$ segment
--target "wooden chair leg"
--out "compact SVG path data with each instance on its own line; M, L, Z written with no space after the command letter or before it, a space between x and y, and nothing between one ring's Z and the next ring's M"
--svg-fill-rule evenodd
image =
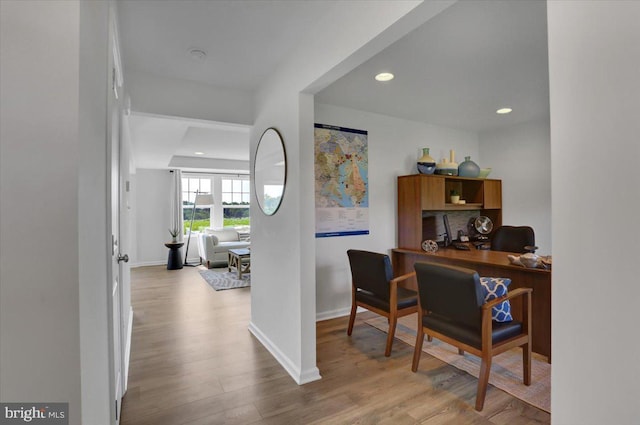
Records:
M478 387L477 392L475 409L478 411L482 411L485 399L491 367L492 359L489 355L488 359L483 356L481 364L479 376L478 381Z
M428 342L432 342L433 338L431 335L427 335L427 340Z
M352 333L353 328L356 314L357 306L355 302L352 302L352 306L350 314L350 316L347 333L350 336Z
M523 381L525 385L529 386L531 383L531 343L523 345Z
M397 316L392 314L389 318L389 326L387 339L385 351L385 356L388 357L390 356L394 338L397 321Z
M424 337L424 330L422 326L418 326L417 334L416 339L413 358L412 367L412 371L415 372L417 371L421 355L423 345Z
M460 355L464 355L464 350L463 350L459 348L458 350L458 354Z

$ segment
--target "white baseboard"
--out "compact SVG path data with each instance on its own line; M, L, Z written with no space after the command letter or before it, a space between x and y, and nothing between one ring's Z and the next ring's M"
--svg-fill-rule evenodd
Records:
M130 307L129 318L126 335L125 336L125 353L124 362L124 389L123 394L126 392L128 384L128 374L130 362L131 343L132 339L133 315L133 310L131 305Z
M252 321L249 325L249 330L275 358L290 375L298 385L302 385L314 381L321 379L319 369L315 367L302 371L292 362L290 358L283 353Z
M130 268L135 268L139 267L152 266L167 265L167 258L162 260L145 261L133 263L130 266ZM191 258L190 256L188 259L189 264L198 263L200 262L200 258L196 256L196 257Z
M140 267L151 266L166 265L167 261L165 260L161 260L163 261L148 261L132 263L129 268L135 268Z
M349 316L350 314L351 308L350 307L329 311L322 312L316 314L316 322L321 321L328 320L340 317ZM363 307L357 307L357 314L368 310L361 308Z

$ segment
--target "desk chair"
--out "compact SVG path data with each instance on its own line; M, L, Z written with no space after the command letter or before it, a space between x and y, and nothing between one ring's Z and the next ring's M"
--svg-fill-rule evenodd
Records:
M386 255L372 252L356 250L347 250L352 276L352 305L347 333L350 337L352 333L357 307L359 306L388 318L389 327L385 351L385 356L390 356L398 317L402 317L417 312L417 295L415 291L399 287L398 283L416 274L410 273L394 279L390 258Z
M535 234L533 228L526 226L501 226L495 230L491 242L491 250L498 251L502 251L519 253L534 252L535 250Z
M507 295L485 302L478 273L469 269L432 263L419 263L415 264L418 287L419 307L418 314L418 329L411 371L416 372L418 368L425 332L430 342L434 337L458 348L460 355L466 351L481 358L481 363L475 409L481 412L483 408L493 356L519 346L523 346L523 382L528 386L531 382L531 288L521 288L510 291ZM503 301L523 295L522 310L523 321L496 322L492 320L492 308Z

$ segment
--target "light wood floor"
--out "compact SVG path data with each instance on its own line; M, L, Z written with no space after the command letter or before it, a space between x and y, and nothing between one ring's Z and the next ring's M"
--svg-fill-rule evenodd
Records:
M132 300L134 315L129 386L123 402L121 425L287 424L511 424L550 424L550 415L490 386L483 412L473 410L477 382L475 378L423 353L418 374L410 371L413 348L396 339L391 357L386 359L383 354L386 334L362 322L373 315L367 312L359 315L351 338L346 335L347 317L320 322L317 328L317 362L323 379L299 387L247 329L250 317L250 288L215 292L199 275L195 267L169 272L163 266L138 268L132 270Z

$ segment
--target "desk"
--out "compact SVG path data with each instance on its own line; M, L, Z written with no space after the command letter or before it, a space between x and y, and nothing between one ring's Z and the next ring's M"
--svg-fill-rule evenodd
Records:
M479 250L462 251L450 248L442 249L433 254L415 250L397 248L392 251L392 257L394 272L397 276L414 271L414 262L431 262L469 268L477 271L480 276L505 277L512 279L509 289L528 287L533 289L532 298L532 350L547 357L551 363L551 270L533 269L511 265L507 257L509 253L497 251ZM514 317L519 320L521 299L511 300ZM417 288L415 277L410 284Z

